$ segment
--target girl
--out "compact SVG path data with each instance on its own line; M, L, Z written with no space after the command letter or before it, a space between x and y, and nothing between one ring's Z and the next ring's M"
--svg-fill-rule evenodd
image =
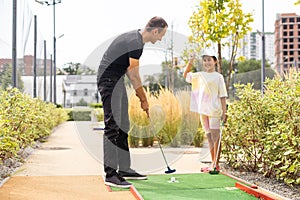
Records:
M208 172L214 169L215 166L219 172L219 160L221 149L221 144L219 148L220 131L220 127L221 119L224 123L226 120L226 100L227 94L226 87L223 76L220 73L216 72L216 68L218 60L216 55L214 51L207 49L202 55L203 65L204 71L198 72L191 72L192 63L195 57L196 56L192 55L187 65L183 75L187 82L192 83L191 102L190 109L194 112L198 112L200 115L200 121L208 139L210 150L211 157L212 161L212 165L209 167L202 168L201 171Z

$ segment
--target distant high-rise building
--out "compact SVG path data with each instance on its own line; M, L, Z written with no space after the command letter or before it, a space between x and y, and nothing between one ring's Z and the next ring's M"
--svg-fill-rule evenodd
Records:
M251 59L260 60L262 59L262 39L260 34L256 32L252 32L248 34L245 37L239 41L239 49L238 47L236 58L243 56L247 59ZM267 61L270 65L274 65L275 61L275 48L274 41L275 43L274 33L270 32L265 32L265 55L266 63Z
M296 15L295 13L283 13L281 14L277 14L275 24L275 58L276 56L275 66L280 74L287 71L291 67L296 67L296 69L300 69L300 15Z

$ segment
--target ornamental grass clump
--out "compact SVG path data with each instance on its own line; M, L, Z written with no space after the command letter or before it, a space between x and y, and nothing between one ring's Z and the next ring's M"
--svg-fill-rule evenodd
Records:
M158 93L152 93L148 90L146 90L147 100L148 98L150 118L148 118L145 112L141 108L139 99L135 96L133 88L128 88L129 104L129 115L130 121L129 142L131 147L138 147L140 140L144 146L152 146L154 140L159 139L162 144L167 144L172 143L172 145L178 145L179 143L175 138L180 131L181 119L181 108L179 103L175 96L169 90L161 88Z
M180 141L181 145L185 145L198 144L195 146L201 146L203 139L204 133L198 130L200 124L199 115L198 113L190 111L190 91L184 90L176 92L176 98L177 98L181 107L182 115L182 120L180 128Z
M129 116L130 124L129 139L129 143L131 147L138 147L141 141L143 146L152 146L153 144L153 136L151 132L150 131L150 122L145 111L142 110L139 98L135 95L133 88L128 88L129 104ZM146 94L148 100L149 106L150 108L152 106L155 97L151 96L149 91L147 89Z
M165 121L164 125L162 129L159 133L159 137L161 138L161 142L165 144L171 143L171 146L178 146L180 143L179 136L181 128L180 129L182 118L182 110L179 102L173 93L167 89L163 88L161 88L157 99L159 104L162 108L165 114Z

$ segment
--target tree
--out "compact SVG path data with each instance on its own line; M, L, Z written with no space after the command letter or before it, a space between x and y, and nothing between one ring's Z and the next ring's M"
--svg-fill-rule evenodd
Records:
M168 62L162 62L161 67L162 65L162 73L160 74L158 82L162 87L166 87L171 88L169 87L171 83L170 84L172 73L173 75L173 90L174 88L176 89L181 88L186 86L186 83L182 77L182 76L179 71L176 67L172 69L170 66L172 66L171 63L171 61L166 61Z
M250 22L253 22L252 14L248 13L244 13L242 10L242 6L239 0L218 0L214 1L206 0L200 0L200 6L197 11L194 12L190 18L189 23L192 33L190 40L191 42L200 44L202 48L208 47L213 44L217 44L218 60L218 72L222 73L222 47L227 46L231 46L230 55L230 65L229 70L226 81L227 89L230 83L230 75L232 71L235 60L237 49L239 45L239 40L243 38L251 29Z
M82 97L79 101L79 102L76 103L76 106L87 106L88 104Z
M71 62L64 64L63 70L60 70L59 74L77 75L92 75L96 74L95 70L90 69L89 67L81 64L82 63L76 63Z
M300 4L300 0L299 0L294 3L296 5Z
M0 87L2 90L6 90L7 88L12 87L12 65L10 64L5 64L1 70L0 73ZM21 75L18 69L17 71L17 88L21 91L25 90L24 89L24 84L21 78Z
M251 71L259 69L261 69L261 60L249 59L251 60L247 60L240 62L237 63L237 69L239 73L242 73ZM270 64L266 63L266 68L269 68L270 66Z

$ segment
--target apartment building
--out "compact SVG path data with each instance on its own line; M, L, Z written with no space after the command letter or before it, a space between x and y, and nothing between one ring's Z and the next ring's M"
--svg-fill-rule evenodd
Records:
M283 13L281 14L277 14L275 24L275 58L276 56L275 65L277 70L281 74L287 71L292 67L296 68L298 70L300 67L300 16L295 13Z
M18 58L17 61L17 67L19 71L22 76L33 76L34 60L34 56L30 55L26 55L22 58ZM44 73L44 59L41 59L37 58L36 61L36 70L37 76L42 76ZM10 58L0 58L0 70L3 70L8 66L12 65L12 59ZM47 59L46 62L46 74L50 74L51 66L51 60Z
M245 37L239 41L239 45L240 45L237 51L237 56L235 57L243 56L247 59L251 59L260 60L262 59L262 39L260 33L256 32L252 32L248 34ZM267 62L271 65L275 64L275 47L274 43L275 41L274 33L270 32L265 32L265 58Z

